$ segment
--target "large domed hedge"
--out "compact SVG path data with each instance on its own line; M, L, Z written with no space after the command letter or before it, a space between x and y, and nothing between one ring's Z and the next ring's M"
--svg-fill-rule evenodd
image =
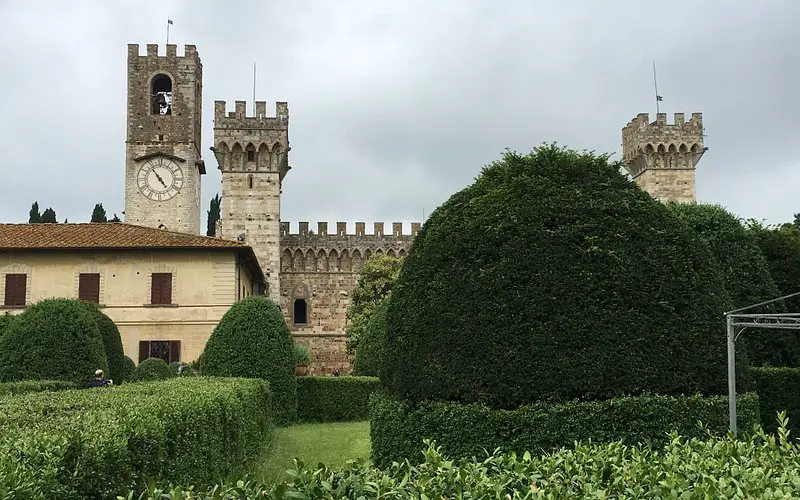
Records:
M389 296L381 301L370 317L368 322L361 335L357 347L353 362L353 374L361 376L378 376L385 356L386 342L386 332L387 326L386 321L389 305L391 300L391 296Z
M619 166L600 156L544 145L526 156L510 153L484 170L473 184L454 195L434 212L415 239L393 290L388 316L388 348L382 379L396 397L414 401L426 399L484 403L495 408L511 408L538 400L603 399L624 394L678 394L683 393L722 394L726 392L726 353L724 313L730 305L716 262L700 237L664 206L619 173Z
M98 368L108 372L107 360L100 332L95 319L88 308L76 299L55 298L43 300L29 307L12 321L0 340L0 381L31 380L71 380L80 386L85 386Z
M293 340L283 316L275 303L264 297L252 296L238 302L229 309L215 328L207 342L202 355L202 374L208 376L222 376L267 379L269 383L277 422L283 424L295 421L297 408L297 394L295 368L293 358Z
M103 342L108 364L108 370L105 378L113 380L115 384L121 384L124 379L124 352L120 333L118 328L111 318L104 314L96 304L88 302L83 302L84 306L88 309L93 316L97 324Z
M678 204L672 203L667 206L697 231L708 244L719 265L734 308L741 308L782 296L771 275L768 264L753 233L748 231L736 217L719 205L697 204ZM800 335L797 331L775 330L748 330L739 338L747 345L748 359L752 365L797 366L800 362ZM786 312L785 303L775 302L770 304L743 312L752 313L775 313Z

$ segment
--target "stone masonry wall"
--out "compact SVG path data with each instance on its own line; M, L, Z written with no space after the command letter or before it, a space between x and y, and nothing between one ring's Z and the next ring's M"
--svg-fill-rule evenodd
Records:
M381 253L397 257L404 257L420 227L419 223L411 224L411 234L403 234L402 223L392 223L392 234L384 234L384 223L375 223L373 234L365 234L365 223L357 222L355 234L347 234L346 222L338 222L334 234L329 233L327 222L317 223L316 232L309 230L307 222L299 222L299 233L290 234L289 222L281 222L281 242L280 305L290 329L298 343L309 345L313 359L311 370L312 374L329 374L336 369L343 373L350 373L352 358L346 351L346 312L350 304L350 295L357 283L362 263L372 255ZM294 300L305 300L307 307L307 323L297 323L294 314Z
M140 55L138 44L128 44L128 67L125 214L125 222L153 227L163 224L169 229L194 234L200 234L201 175L206 172L201 157L202 62L194 45L186 45L182 56L177 56L177 45L167 45L165 55L158 55L158 44L147 44L146 55ZM172 200L158 202L150 200L140 193L137 183L137 173L142 163L137 158L156 153L167 154L183 161L176 161L183 172L183 185L179 193ZM167 116L152 112L152 81L156 75L167 75L172 83L172 110Z

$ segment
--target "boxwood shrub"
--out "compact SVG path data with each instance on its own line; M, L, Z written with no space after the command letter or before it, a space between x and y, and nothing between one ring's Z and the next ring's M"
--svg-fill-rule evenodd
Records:
M84 387L94 375L95 370L102 369L108 374L107 358L101 334L94 317L81 301L75 299L54 298L43 300L31 306L13 319L0 340L0 381L35 380L67 380Z
M73 382L60 380L27 380L23 381L0 383L0 396L7 395L18 395L33 392L56 391L84 387L84 385L77 387Z
M617 396L643 394L726 394L725 312L731 306L718 265L702 238L665 206L618 172L620 166L607 158L547 144L526 155L508 152L501 160L485 168L473 184L455 194L433 212L413 242L393 291L388 313L387 362L381 376L397 399L418 402L429 400L483 403L492 408L509 409L538 401L602 400ZM745 352L740 353L739 387L745 390L748 383Z
M420 459L424 439L435 439L445 452L455 458L483 457L496 448L506 451L539 453L570 446L576 441L609 442L619 440L629 444L643 443L664 444L669 440L668 433L674 430L684 437L700 437L703 433L697 424L700 420L710 431L724 435L728 428L727 398L719 396L710 397L692 396L658 396L646 395L593 402L542 403L522 406L514 410L496 410L480 404L465 404L441 402L423 402L416 407L400 402L381 392L371 394L371 421L372 461L379 467L387 467L394 461L411 460L413 464ZM737 397L738 427L744 435L760 421L758 397L754 392Z
M143 491L148 481L166 481L207 485L233 474L243 474L271 434L269 385L263 380L192 377L171 379L167 381L123 385L103 390L74 390L0 397L0 492L11 498L112 498L131 489Z
M143 381L164 380L176 376L168 364L162 358L148 358L143 361L135 368L132 379L135 381Z
M350 376L338 377L309 376L311 377L298 377L297 381L298 399L298 420L304 422L324 422L368 420L370 413L369 397L372 393L380 388L379 378L373 377Z
M103 342L108 365L108 370L105 375L107 379L113 380L115 384L121 384L124 379L124 352L121 339L121 335L116 325L111 318L101 311L96 304L88 302L83 302L84 307L88 309L94 318L97 324L101 338Z
M755 367L751 370L754 388L758 395L763 426L766 431L773 432L777 429L776 414L786 410L789 421L788 427L794 436L800 435L800 368L776 367Z
M371 315L369 320L365 328L363 328L357 345L353 363L353 373L356 375L367 376L378 376L385 356L387 340L387 329L386 318L391 296L389 296L382 301Z

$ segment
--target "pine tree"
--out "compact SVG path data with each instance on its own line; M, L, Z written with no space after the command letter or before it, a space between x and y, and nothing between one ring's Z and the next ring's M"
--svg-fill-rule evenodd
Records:
M94 223L107 222L107 218L105 209L103 207L102 202L95 205L91 218L91 222Z
M41 223L42 221L41 219L42 217L39 210L38 202L34 202L30 210L29 215L29 223Z
M44 223L57 223L56 213L52 208L48 208L42 213L41 218L41 222Z
M221 198L217 193L213 199L212 197L210 204L210 208L207 213L208 213L207 231L207 236L216 236L216 224L220 219L220 214Z

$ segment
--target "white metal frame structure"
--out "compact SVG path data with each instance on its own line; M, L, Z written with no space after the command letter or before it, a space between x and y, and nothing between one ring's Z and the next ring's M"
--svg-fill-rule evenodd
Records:
M744 311L799 295L800 291L792 294L748 306L724 313L727 320L727 347L728 381L729 419L729 430L735 435L737 431L735 353L735 343L741 333L747 328L760 329L777 329L800 330L800 313L788 313L744 314L740 311Z

